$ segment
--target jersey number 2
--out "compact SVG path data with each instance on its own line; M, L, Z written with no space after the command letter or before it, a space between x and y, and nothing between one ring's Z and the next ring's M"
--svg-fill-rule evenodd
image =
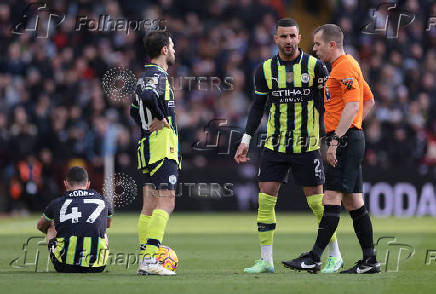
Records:
M78 212L78 207L72 207L71 209L71 213L66 213L68 207L71 203L73 199L67 199L62 206L60 212L60 222L64 222L70 219L71 219L72 223L77 223L82 215L82 214L79 210ZM96 204L97 206L96 208L91 214L86 221L86 222L90 223L94 223L97 218L98 218L102 211L105 207L105 203L103 200L99 199L83 199L84 204Z

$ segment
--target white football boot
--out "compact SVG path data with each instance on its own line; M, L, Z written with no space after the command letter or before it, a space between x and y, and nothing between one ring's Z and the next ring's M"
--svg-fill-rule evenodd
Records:
M156 275L169 276L176 275L176 273L163 267L154 257L144 257L140 263L137 272L138 275Z

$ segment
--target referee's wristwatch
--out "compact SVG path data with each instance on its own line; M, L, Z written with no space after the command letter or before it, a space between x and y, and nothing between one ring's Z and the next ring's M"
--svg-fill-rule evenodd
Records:
M337 136L335 132L334 130L330 137L330 142L330 146L337 146L335 147L339 146L340 142L340 137ZM331 143L334 139L335 140L337 141L337 144L333 145Z

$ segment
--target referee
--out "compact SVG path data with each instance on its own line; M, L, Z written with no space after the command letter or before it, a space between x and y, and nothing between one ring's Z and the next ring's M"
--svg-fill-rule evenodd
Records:
M260 123L268 100L270 104L267 127L267 136L261 160L258 177L260 191L257 221L259 238L261 246L261 259L256 261L253 267L245 268L244 272L253 273L274 272L272 249L274 231L276 226L275 207L279 190L282 183L286 183L290 168L297 184L303 187L309 205L320 222L323 212L322 198L323 196L324 170L319 148L320 119L323 109L322 100L324 83L328 76L328 71L322 62L298 48L301 37L297 23L291 17L278 20L274 40L278 47L278 54L265 61L257 69L255 73L255 101L249 112L245 133L235 155L235 160L238 164L248 161L247 155L250 141ZM335 259L328 271L335 271L343 265L335 235L331 243L331 257Z
M320 267L320 257L327 244L338 225L342 201L353 220L353 226L363 253L363 258L349 269L341 272L347 274L380 273L380 265L377 261L374 248L372 223L364 204L362 192L362 169L361 164L364 155L365 141L362 129L362 121L375 103L370 88L364 79L358 62L350 55L345 54L343 47L343 33L339 26L332 24L326 24L317 28L314 33L314 49L321 60L332 63L332 70L325 86L325 124L328 137L328 142L325 190L323 202L325 206L324 214L319 226L317 239L311 251L303 254L298 258L283 263L286 267L313 272L317 272Z

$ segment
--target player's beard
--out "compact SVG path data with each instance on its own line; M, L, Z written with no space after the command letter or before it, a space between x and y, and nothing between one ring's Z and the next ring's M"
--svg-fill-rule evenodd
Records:
M294 56L294 55L296 51L296 46L294 45L289 46L291 47L289 52L288 53L285 49L286 46L284 46L280 47L280 50L283 55L283 56L290 57Z
M171 55L173 56L168 56L167 60L167 64L170 66L174 65L175 63L175 55Z

